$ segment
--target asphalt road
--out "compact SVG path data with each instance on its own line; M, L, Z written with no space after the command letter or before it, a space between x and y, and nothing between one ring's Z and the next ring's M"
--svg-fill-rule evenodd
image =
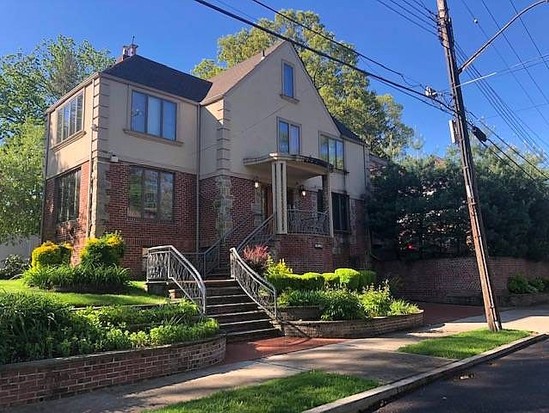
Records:
M478 366L455 377L433 383L387 405L376 411L383 413L402 412L464 412L468 413L485 412L549 412L549 339L500 359Z

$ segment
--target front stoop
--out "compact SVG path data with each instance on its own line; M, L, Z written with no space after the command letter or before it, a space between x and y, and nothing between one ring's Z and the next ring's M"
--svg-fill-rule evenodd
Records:
M222 331L226 333L228 342L249 341L265 338L270 338L280 336L280 332L272 324L268 315L261 309L257 305L242 289L234 279L226 278L205 279L207 300L206 310L207 315L217 320Z

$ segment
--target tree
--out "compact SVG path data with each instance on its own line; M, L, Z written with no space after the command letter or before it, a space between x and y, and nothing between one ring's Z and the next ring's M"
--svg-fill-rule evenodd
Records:
M368 89L369 83L368 78L362 73L328 59L308 50L298 48L298 52L319 93L323 99L330 113L343 122L353 131L369 144L371 150L378 155L386 155L385 150L388 140L392 140L391 154L404 151L413 131L401 122L402 107L396 103L390 95L378 96ZM273 20L261 19L258 24L269 29L357 67L359 57L351 44L343 43L348 47L342 47L329 40L336 40L335 35L325 28L318 15L310 11L283 10L279 12L291 20L277 14ZM218 41L218 52L217 59L203 59L193 70L193 74L200 77L209 78L241 62L274 44L279 39L257 28L242 30L234 34L221 37ZM306 29L290 20L295 21L313 30Z
M0 210L0 241L8 241L17 237L38 234L41 212L43 185L42 171L43 159L44 127L28 121L18 126L13 135L6 138L0 147L0 191L1 195Z
M103 70L114 62L107 51L94 49L89 42L85 41L78 45L72 38L60 36L54 41L50 40L43 42L35 48L33 52L27 55L20 52L0 58L0 141L5 138L14 134L20 126L29 120L36 124L43 124L44 113L48 106L53 103L87 77L94 72Z

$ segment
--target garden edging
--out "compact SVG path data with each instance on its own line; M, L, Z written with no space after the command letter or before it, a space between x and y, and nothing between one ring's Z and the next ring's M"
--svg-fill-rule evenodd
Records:
M206 367L222 362L225 356L226 344L226 335L218 335L212 338L192 342L129 350L106 352L87 355L42 360L4 365L0 366L0 408L59 398L108 386L131 383L145 379L163 376Z
M362 320L320 321L279 321L278 325L284 335L291 337L324 338L360 338L371 337L396 331L415 328L423 325L423 309L419 313L384 317L378 317Z

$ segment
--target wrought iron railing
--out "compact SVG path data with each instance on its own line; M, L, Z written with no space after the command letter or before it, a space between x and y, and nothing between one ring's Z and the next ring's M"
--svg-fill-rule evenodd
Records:
M291 233L313 234L324 235L329 235L329 217L326 212L308 211L304 210L290 209L288 211L288 232Z
M253 230L236 248L236 249L240 254L246 246L257 245L268 245L274 236L273 221L274 223L273 215L271 215L260 225Z
M230 263L231 275L238 283L248 296L273 319L277 319L277 295L274 286L250 268L240 256L235 248L230 248Z
M147 282L164 281L173 281L183 292L188 299L196 303L199 307L202 313L206 314L206 290L205 285L200 274L197 270L176 248L171 245L153 247L148 249L147 264Z

